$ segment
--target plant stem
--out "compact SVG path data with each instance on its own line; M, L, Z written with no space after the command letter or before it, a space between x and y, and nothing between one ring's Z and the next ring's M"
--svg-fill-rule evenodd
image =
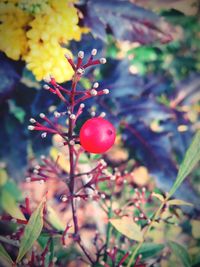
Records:
M108 244L109 242L112 229L112 226L110 222L108 220L108 224L106 234L105 252L104 256L104 260L106 263L107 257L107 253L106 251L108 247ZM113 198L111 198L110 201L110 205L108 209L108 219L110 219L112 215L112 210ZM111 190L111 195L113 195L115 184L114 184Z
M105 249L104 260L106 263L107 257L107 253L106 251L108 247L108 245L110 238L112 227L111 223L109 221L108 224L106 234L106 238ZM108 212L108 219L110 219L112 214L112 206L110 206Z
M69 187L70 193L72 197L71 200L71 207L73 220L74 228L74 239L78 244L82 250L85 255L92 264L94 262L86 250L81 241L81 239L79 233L78 219L75 205L74 194L75 173L75 166L74 151L73 144L70 144L70 141L74 139L73 138L74 122L73 119L69 118L69 128L68 132L69 144L69 154L70 168L69 179L70 177ZM72 89L70 99L70 111L72 115L74 111L75 102L74 99L76 91L77 79L76 74L75 72L72 82Z
M152 227L156 219L159 215L162 209L166 202L167 202L168 198L166 198L161 204L158 209L155 213L150 223L145 230L143 237L143 240L139 242L136 248L135 247L132 253L129 261L127 267L131 267L132 264L134 264L134 260L136 260L136 256L139 250L143 244L147 235Z
M75 205L73 196L74 194L74 172L75 174L74 165L74 155L73 146L69 144L69 151L70 169L70 178L69 189L72 196L71 205L73 219L74 225L74 234L77 235L78 233L79 228L78 227L78 222ZM74 96L76 89L76 84L73 79L72 84L72 88L70 102L71 100L70 112L73 113L74 107ZM69 119L69 126L68 135L69 141L72 140L73 132L73 121L70 117ZM76 73L74 76L74 80L76 75Z

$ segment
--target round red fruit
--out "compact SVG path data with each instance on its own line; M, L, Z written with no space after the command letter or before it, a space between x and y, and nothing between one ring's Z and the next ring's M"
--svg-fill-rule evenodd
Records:
M99 154L104 153L110 148L111 148L114 143L116 135L116 132L114 126L108 121L100 117L96 117L98 118L92 118L86 121L81 128L80 133L80 142L82 147L87 151L91 153Z

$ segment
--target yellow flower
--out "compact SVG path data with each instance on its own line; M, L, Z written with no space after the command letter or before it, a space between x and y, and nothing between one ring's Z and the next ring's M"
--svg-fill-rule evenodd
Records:
M42 80L42 79L50 74L54 76L57 82L61 83L67 80L70 80L73 74L72 68L71 67L66 59L65 60L64 54L66 53L70 54L70 51L61 47L58 43L44 42L39 42L37 43L35 42L30 44L30 52L26 55L25 59L27 63L27 68L31 70L35 76L37 80Z
M72 4L68 4L69 1L58 1L50 0L49 3L51 8L44 14L38 14L29 24L31 28L27 33L28 41L29 51L24 57L25 61L28 63L27 66L33 73L38 81L42 79L49 74L52 74L56 79L60 83L71 79L73 72L68 62L64 57L64 55L68 50L61 48L60 44L62 43L66 44L73 39L80 40L82 31L78 25L78 16L76 8Z
M14 4L14 1L8 1L8 3L1 2L0 5L0 50L5 52L7 56L15 60L18 60L22 54L26 53L27 47L27 42L26 33L24 29L30 19L30 16L26 14L21 10Z
M82 33L88 33L88 28L80 28L78 25L79 19L77 11L73 4L77 1L71 0L50 0L46 1L34 0L29 1L23 0L9 0L7 1L2 1L0 5L0 50L6 53L7 56L17 61L21 57L27 64L27 68L32 71L36 78L39 81L49 74L52 74L60 83L71 79L73 73L71 67L63 55L68 51L59 45L62 44L66 47L71 40L80 41Z

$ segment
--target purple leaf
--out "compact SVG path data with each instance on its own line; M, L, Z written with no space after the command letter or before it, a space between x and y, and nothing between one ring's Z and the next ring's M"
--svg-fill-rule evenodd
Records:
M174 29L170 24L166 22L160 17L151 11L140 7L132 3L127 0L108 0L103 2L103 4L101 0L89 1L87 2L85 18L84 19L85 24L92 29L92 33L101 39L106 40L106 32L112 32L116 39L124 41L125 40L147 44L157 41L164 43L170 42L173 39L171 33L173 33Z

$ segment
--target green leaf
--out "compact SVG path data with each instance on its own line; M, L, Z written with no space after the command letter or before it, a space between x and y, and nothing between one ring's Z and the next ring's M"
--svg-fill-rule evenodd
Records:
M53 237L50 244L50 262L53 261L54 255L54 244Z
M164 197L160 194L154 192L153 191L152 196L157 198L158 199L162 202L164 201Z
M39 236L37 241L41 248L44 249L46 246L49 239L49 234L47 233L41 233L40 236Z
M1 244L0 245L0 260L4 261L9 264L9 266L13 264L14 263L10 256Z
M4 189L6 189L6 191L10 193L16 201L22 201L23 199L23 198L22 194L17 185L12 179L9 179L4 186Z
M7 173L4 169L0 169L0 187L4 185L7 181L8 177Z
M154 256L163 250L164 246L163 244L146 243L144 243L140 249L138 253L138 255L142 254L142 258L143 260L147 258L150 258Z
M81 83L84 88L86 89L90 89L91 87L91 82L87 77L86 79L85 77L81 79Z
M26 219L23 214L14 198L13 197L7 190L3 189L1 197L1 201L2 207L6 212L14 218L23 220L27 220Z
M200 131L198 131L195 136L191 144L186 153L183 161L180 166L176 180L169 193L169 197L172 196L179 187L181 184L190 173L193 169L200 159Z
M48 216L47 218L49 222L50 222L52 226L58 230L64 231L66 227L65 223L61 220L59 218L57 214L52 207L48 206L47 205Z
M171 205L175 205L179 206L180 205L184 205L193 206L193 204L179 199L173 199L166 202L168 203L166 204Z
M20 247L18 255L16 262L18 263L31 248L36 240L37 240L42 230L43 226L43 213L45 202L45 197L41 202L37 208L32 214L25 228L23 236L20 243Z
M142 241L143 239L143 234L139 225L138 225L130 219L132 218L122 217L124 218L116 219L111 219L109 220L112 225L122 234L129 238L130 239L138 241Z
M14 115L16 118L17 119L18 119L20 123L23 123L25 118L26 113L25 112L21 107L17 106L15 102L12 100L10 100L8 101L10 113Z
M191 265L191 261L188 253L186 249L186 248L179 244L173 241L169 241L168 243L172 251L175 255L177 259L181 262L184 267L190 267Z

